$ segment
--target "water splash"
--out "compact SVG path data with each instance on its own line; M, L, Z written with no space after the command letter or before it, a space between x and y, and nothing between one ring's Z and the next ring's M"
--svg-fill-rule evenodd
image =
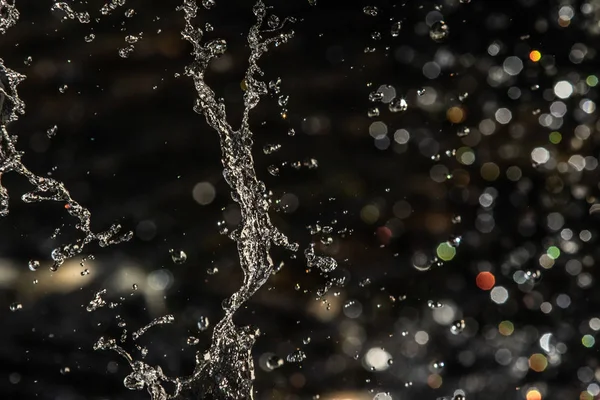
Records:
M125 379L125 387L138 390L146 387L153 400L176 398L183 390L192 391L197 398L231 399L253 399L254 364L251 353L252 346L260 333L255 327L237 327L233 322L233 315L273 274L275 267L269 253L272 245L280 246L295 252L298 247L273 225L268 214L269 206L264 183L257 178L252 153L253 136L249 124L250 111L258 105L261 97L268 93L268 85L259 78L264 74L257 64L259 60L272 46L277 47L293 37L293 31L281 32L285 25L294 21L290 18L282 19L268 18L267 29L264 28L268 7L260 0L252 8L257 22L249 30L248 39L250 50L248 66L243 83L244 93L244 107L238 129L232 127L227 121L226 107L204 80L209 63L226 52L228 43L220 38L202 44L203 30L194 26L192 21L197 15L199 7L194 0L185 0L178 10L184 12L185 24L181 37L192 45L194 61L185 69L185 75L192 78L198 96L193 110L204 116L207 122L219 135L222 155L223 175L232 191L232 199L240 205L241 222L235 230L229 233L229 237L236 242L241 266L244 276L241 288L223 302L224 316L214 327L211 347L203 354L197 353L195 370L191 376L173 379L166 377L159 368L135 360L114 342L104 340L95 348L115 350L128 361L134 371ZM154 321L133 334L134 340L154 325L171 322L172 315ZM167 394L160 382L170 382L176 385L175 393ZM327 261L327 269L335 269L335 261Z

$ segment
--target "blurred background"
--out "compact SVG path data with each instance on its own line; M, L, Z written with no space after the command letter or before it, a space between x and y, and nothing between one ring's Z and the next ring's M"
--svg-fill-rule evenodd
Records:
M595 338L600 328L600 294L596 290L599 125L597 116L600 1L539 0L335 1L268 1L278 18L294 17L295 38L260 59L271 92L252 113L256 172L271 192L272 222L301 247L297 255L275 248L271 255L280 269L237 315L236 323L256 325L262 333L254 348L257 399L478 399L600 399L600 369ZM192 48L181 38L183 15L172 2L104 1L68 2L75 15L49 1L20 0L20 21L0 37L0 57L5 65L28 77L18 88L27 113L8 127L31 171L63 181L74 199L90 209L95 232L117 222L135 233L131 242L105 248L89 246L93 259L72 259L56 272L49 272L51 249L78 239L73 220L59 203L24 204L19 197L32 188L17 173L1 175L10 196L10 214L0 220L0 399L106 400L148 399L148 393L127 390L122 383L130 367L114 353L91 349L100 336L120 337L124 324L130 333L163 315L173 314L174 324L152 328L142 339L140 349L127 341L123 347L174 377L192 373L196 351L208 348L213 325L222 317L221 302L239 288L242 277L234 243L220 232L236 227L240 213L222 176L218 137L193 110L195 95L192 81L183 75ZM226 102L232 125L239 125L248 52L246 34L254 21L250 1L206 0L196 21L210 38L226 38L229 51L212 64L206 80ZM303 251L313 242L317 253L334 257L340 266L327 276L307 269ZM91 313L85 309L100 289L106 289L107 306ZM37 260L41 266L33 273L28 265Z

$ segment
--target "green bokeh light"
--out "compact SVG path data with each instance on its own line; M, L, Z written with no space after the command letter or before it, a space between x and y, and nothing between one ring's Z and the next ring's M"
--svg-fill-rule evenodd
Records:
M549 134L549 141L554 144L558 144L561 142L562 138L562 136L560 132L555 131Z
M436 251L438 258L444 261L449 261L453 259L455 257L456 253L456 249L446 242L439 244Z
M595 338L591 335L587 334L582 337L582 343L585 347L589 348L593 347L595 343Z
M558 247L554 246L550 246L547 251L547 255L554 260L556 260L560 255L560 250Z

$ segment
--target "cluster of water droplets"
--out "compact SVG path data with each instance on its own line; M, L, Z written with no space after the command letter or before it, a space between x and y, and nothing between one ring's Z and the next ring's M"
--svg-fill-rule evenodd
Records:
M121 233L121 226L117 224L112 225L108 230L101 232L94 232L91 228L91 212L71 197L70 193L63 183L55 179L38 175L28 169L21 159L23 152L17 149L18 135L11 135L8 130L8 125L16 120L25 113L25 103L18 97L17 87L25 78L25 76L5 66L4 62L0 58L0 218L9 214L9 191L1 184L2 175L12 172L16 173L26 178L33 187L31 191L20 196L23 202L30 203L48 201L63 203L67 213L77 219L75 227L84 236L71 243L55 248L51 253L52 262L51 270L56 271L66 260L82 253L87 245L95 241L103 247L132 239L132 232ZM14 4L1 0L0 5L0 33L4 33L7 28L15 24L19 15L18 11L14 8ZM70 7L63 3L57 3L59 8L71 15Z

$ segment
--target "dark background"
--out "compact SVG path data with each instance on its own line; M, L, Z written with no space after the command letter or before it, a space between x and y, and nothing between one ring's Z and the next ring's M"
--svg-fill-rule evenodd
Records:
M290 96L287 119L281 118L276 96L267 96L252 114L256 171L277 199L290 192L299 200L294 212L272 212L273 223L302 247L295 259L276 249L272 257L285 265L239 314L237 323L257 325L263 334L255 346L258 399L372 398L376 393L390 391L394 399L438 398L464 389L468 399L523 399L533 386L548 399L578 398L596 380L597 350L582 346L581 336L595 333L588 324L600 303L596 289L597 217L587 212L598 191L598 170L560 172L554 167L533 167L530 154L534 147L546 146L556 161L566 163L573 154L598 157L597 115L577 112L582 97L597 101L597 89L568 98L560 145L551 144L536 112L548 113L555 81L566 79L575 82L597 72L599 3L589 2L594 12L583 14L580 2L568 2L576 12L568 27L558 27L559 1L471 1L341 2L320 0L315 7L304 1L271 2L278 17L295 16L295 39L262 57L266 82L281 77L281 92ZM169 376L191 373L195 351L185 343L188 336L199 337L198 350L210 345L210 330L198 333L197 320L206 315L213 326L221 316L220 302L237 289L241 280L234 243L218 232L217 223L224 218L231 229L238 217L222 174L218 137L192 109L196 91L182 72L191 59L189 45L180 38L184 15L170 2L129 1L105 17L99 11L103 3L71 4L75 11L90 11L91 24L62 19L65 13L50 10L52 2L19 1L21 20L0 38L0 55L6 66L28 76L18 89L28 112L7 129L18 138L25 165L40 175L49 174L65 183L74 198L91 210L94 230L103 230L115 221L136 233L133 241L108 248L89 247L97 260L85 264L91 274L82 277L78 258L51 275L48 270L51 249L75 239L74 221L58 203L24 204L19 197L29 189L26 180L14 173L1 176L11 195L11 214L0 221L0 394L2 399L144 399L148 394L128 391L121 383L129 368L115 353L94 352L91 347L100 335L119 336L116 314L126 321L130 332L169 312L177 318L174 325L151 329L142 341L149 349L148 363L161 365ZM239 125L242 95L239 88L247 63L246 33L252 23L251 2L222 0L209 12L202 12L198 23L210 22L216 29L206 37L227 39L229 49L207 76L208 83L227 100L232 125ZM551 269L543 270L537 261L550 245L564 246L559 232L548 228L547 215L554 212L563 216L564 227L573 230L577 251L562 254ZM410 106L405 113L390 113L383 104L379 118L368 118L368 94L382 85L391 84ZM464 238L455 259L422 273L411 265L416 253L433 257L438 244L458 234ZM541 350L539 337L553 332L553 345L568 348L541 374L527 369L527 358ZM341 266L329 277L307 272L302 250L312 241L318 243L316 252L333 255ZM441 301L467 322L465 333L456 337L433 319L427 300ZM489 85L488 72L511 55L524 60L523 73L495 86ZM479 271L492 271L511 296L502 306L474 284ZM361 362L369 348L385 347L395 361L387 371L371 372ZM299 346L308 356L302 364L287 363L270 373L264 369L265 352L284 357ZM510 108L513 117L509 125L497 124L494 134L482 137L477 127L500 107ZM422 66L442 50L456 59L433 81L423 76ZM431 40L426 19L438 7L451 33L442 44ZM462 105L472 135L461 140L445 112L454 105ZM101 287L122 306L89 314L84 308ZM191 194L197 182L211 182L217 197L208 205L199 205ZM477 157L474 165L463 165L443 152L469 145ZM542 281L518 286L512 278L516 270L542 270ZM389 146L375 143L368 126L377 120L387 123ZM315 299L319 288L339 277L346 277L346 286L334 285L327 297L331 310ZM307 225L333 226L332 244L326 247ZM454 176L441 184L430 179L430 168L443 163ZM125 35L144 34L128 58L119 57L118 49L126 46ZM363 310L358 319L345 316L342 306L349 298L361 302ZM484 211L477 200L487 187L498 191L492 208ZM493 215L495 228L487 233L478 228L477 216L485 211ZM500 168L499 178L486 182L479 169L491 161ZM588 48L585 61L575 64L568 56L578 42ZM417 331L429 333L429 342L408 358ZM439 95L434 107L420 106L417 89ZM394 144L393 133L402 127L412 133L408 145ZM173 264L168 249L183 249L188 257L184 264ZM589 125L591 137L574 144L576 126ZM515 334L505 337L497 333L500 321L513 322ZM318 168L280 166L312 158L318 160ZM512 361L502 366L495 355L499 349L510 349ZM523 176L516 183L505 176L508 167L519 166ZM394 204L408 202L412 210L401 218L394 214ZM167 290L154 290L147 276L168 280ZM569 259L583 263L582 272L573 274L564 269ZM431 374L440 373L444 384L437 390L427 383ZM555 305L558 294L567 294L572 302L565 310ZM261 148L274 142L283 145L280 151L266 156ZM29 259L39 259L43 267L35 274L27 269ZM343 346L358 339L358 361ZM403 22L399 37L392 37L389 30L395 20ZM375 18L362 13L367 4L380 7ZM523 96L515 101L507 93L510 87L520 87ZM527 60L532 48L544 56L538 64ZM375 221L365 217L368 204L379 210ZM493 41L502 45L497 57L487 53ZM430 370L434 360L445 361L443 372ZM589 230L593 238L586 242L577 238L581 230ZM580 273L591 276L592 285L579 285ZM430 146L439 147L440 161L431 160ZM539 310L544 300L554 305L550 314ZM280 165L279 177L268 174L269 165ZM20 302L24 309L10 313L9 304ZM57 135L49 139L45 131L57 124ZM370 39L373 31L381 32L382 40ZM128 8L136 10L132 18L123 16ZM470 94L463 103L457 97L464 91ZM454 215L461 215L461 224L451 224ZM133 282L141 288L130 296ZM62 234L50 239L59 226ZM371 285L358 285L366 277Z

